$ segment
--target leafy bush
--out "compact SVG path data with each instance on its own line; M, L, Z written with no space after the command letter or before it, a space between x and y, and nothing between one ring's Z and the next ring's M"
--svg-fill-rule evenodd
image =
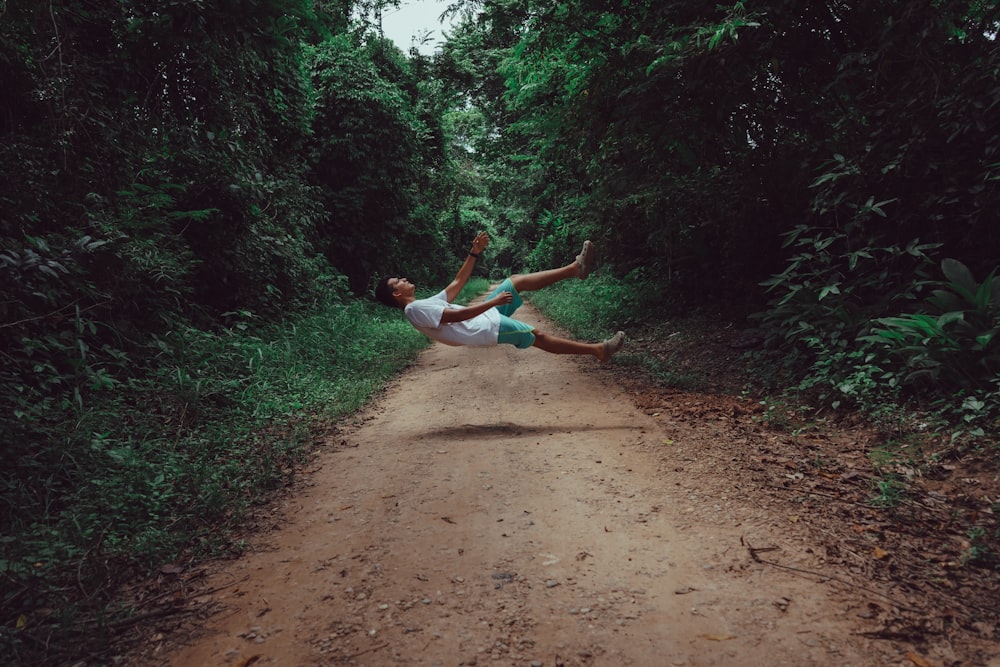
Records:
M535 271L544 270L561 265L567 261L567 254L575 241L573 227L567 223L561 216L555 215L549 211L544 211L537 223L537 241L534 246L523 259L526 270Z
M784 247L795 249L785 270L762 283L768 293L775 294L766 312L758 315L772 336L810 347L807 339L811 336L821 336L829 349L839 347L842 341L852 341L865 330L872 316L891 311L893 304L907 299L913 292L906 289L913 277L927 276L928 253L934 246L914 240L903 246L876 246L862 243L855 237L860 233L854 225L848 225L845 230L799 225L785 235ZM889 280L906 283L887 289Z
M909 282L927 275L931 245L912 241L903 247L865 245L857 241L859 222L840 230L800 225L786 234L785 246L795 250L785 270L762 283L768 292L775 294L767 311L753 316L761 321L773 346L779 347L791 363L799 367L800 389L813 393L821 402L838 406L844 401L869 409L898 397L898 383L890 367L879 359L871 343L858 338L867 333L871 320L907 302L917 288ZM868 210L859 212L863 219L878 208L870 204Z
M1000 374L1000 344L994 343L1000 328L1000 279L993 270L981 284L975 280L970 270L961 262L950 258L942 261L941 268L946 280L932 283L935 288L930 296L924 300L925 312L906 314L895 317L879 318L870 335L862 339L880 345L890 358L903 368L903 382L934 387L938 390L988 390Z
M961 262L950 258L942 261L941 267L945 280L928 282L933 291L923 302L923 311L878 319L869 334L860 339L879 354L881 364L891 367L901 386L932 399L934 406L952 427L952 437L964 436L981 437L994 430L1000 415L1000 346L995 342L1000 328L1000 279L994 270L981 282L976 281L971 271Z

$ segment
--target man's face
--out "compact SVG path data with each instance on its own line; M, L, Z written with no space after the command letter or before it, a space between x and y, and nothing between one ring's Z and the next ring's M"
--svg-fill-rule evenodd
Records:
M399 296L410 297L414 295L415 287L405 276L400 278L392 278L387 281L387 283L393 290L393 296Z

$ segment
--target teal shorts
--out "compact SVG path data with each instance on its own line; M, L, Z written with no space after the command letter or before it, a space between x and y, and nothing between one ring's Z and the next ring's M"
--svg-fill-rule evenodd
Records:
M501 292L508 291L512 293L513 299L511 303L496 307L501 315L500 329L497 343L511 344L520 349L531 348L535 340L534 327L530 325L509 317L524 303L508 277L487 296L487 300L492 298Z

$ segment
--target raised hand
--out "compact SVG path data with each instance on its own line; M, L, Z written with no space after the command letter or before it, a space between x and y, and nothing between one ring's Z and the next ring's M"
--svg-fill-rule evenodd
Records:
M479 254L488 245L489 239L487 232L483 231L477 235L472 243L472 252Z

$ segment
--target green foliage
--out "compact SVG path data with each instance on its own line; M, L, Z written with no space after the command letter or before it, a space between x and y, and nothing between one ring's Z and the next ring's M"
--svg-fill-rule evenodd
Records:
M747 153L746 132L721 130L710 121L726 112L701 113L694 105L704 98L704 107L719 106L718 94L731 88L705 80L706 96L668 88L681 80L672 67L721 49L754 23L739 4L730 10L692 11L690 3L638 3L624 11L615 3L526 4L487 7L478 25L493 27L480 38L504 58L496 67L504 77L506 108L497 110L495 101L481 100L481 105L502 131L494 135L492 154L506 155L504 167L509 176L503 198L524 208L524 214L508 216L518 243L544 246L549 229L534 222L551 217L568 221L569 237L598 239L620 274L642 266L668 278L677 289L699 294L734 288L743 268L729 252L740 250L754 262L762 256L746 249L768 239L759 219L760 183L756 176L740 181L727 165L712 162L715 155ZM466 49L475 36L470 26L454 50ZM782 173L782 187L787 189L789 179ZM484 81L495 91L495 78ZM754 226L740 224L754 216ZM737 206L745 217L732 215ZM725 148L708 145L724 141Z
M939 252L959 259L974 271L985 271L994 260L998 232L989 221L998 204L995 153L1000 149L994 109L1000 92L994 38L999 17L995 5L884 0L872 3L799 3L788 0L720 5L677 2L529 2L487 4L476 19L466 21L446 48L443 61L496 129L481 149L494 173L502 174L503 226L515 246L530 249L529 266L544 265L566 240L589 237L599 242L607 270L621 276L641 267L678 300L699 303L711 298L758 305L771 295L763 326L787 357L797 356L804 387L830 403L845 401L875 410L881 402L898 400L913 389L865 336L873 321L904 312L920 293ZM757 285L770 274L764 294Z
M1000 346L993 344L1000 327L1000 278L992 272L979 284L965 265L955 259L944 259L941 268L947 280L936 283L936 289L924 300L925 312L878 319L872 333L864 339L881 345L902 366L904 373L902 380L908 383L930 383L940 390L988 390L1000 375Z
M479 277L471 277L453 302L464 306L475 298L486 294L490 286L490 281L485 278Z
M45 437L42 427L61 438L58 448L38 447L18 459L6 461L0 479L5 538L0 544L0 588L11 624L23 615L25 627L17 633L6 631L0 650L24 664L41 664L71 657L55 647L47 656L41 649L57 636L56 647L71 646L63 640L72 636L78 649L99 650L102 637L79 634L98 616L109 620L129 612L111 605L117 586L129 576L228 547L227 529L237 525L245 509L264 493L284 483L312 444L314 429L356 411L392 375L426 345L426 340L399 318L385 318L384 308L370 302L333 303L282 325L258 325L247 311L230 314L230 326L216 333L184 326L155 339L161 363L144 376L133 376L72 411L51 411L44 425L22 419L22 436L36 443ZM65 603L65 590L79 588L89 593L74 609L56 613Z
M872 479L871 485L873 494L871 503L877 507L890 508L898 506L905 497L905 489L898 476L891 474L886 474Z
M459 251L480 228L494 238L481 270L497 277L512 267L544 268L569 259L584 237L598 242L604 267L595 277L536 294L575 335L594 339L682 304L722 298L751 306L773 297L761 321L787 364L803 369L800 387L833 404L847 400L878 414L886 401L922 400L951 417L953 434L971 438L994 432L1000 405L996 336L997 277L992 273L1000 232L991 221L1000 206L996 3L881 0L863 3L619 1L457 3L465 19L436 56L405 55L372 31L373 3L296 0L143 3L43 2L0 3L0 401L1 515L20 537L0 541L4 608L42 608L64 590L83 588L80 611L106 601L118 576L184 550L191 537L215 548L201 517L236 518L243 504L283 478L312 419L351 409L373 386L349 368L388 373L421 339L396 317L375 323L364 341L343 338L344 320L379 318L345 299L367 291L379 273L403 271L426 286L450 279ZM32 610L27 631L44 647L53 620ZM946 256L944 281L927 282L937 255ZM7 633L7 647L23 652L27 644ZM296 321L294 336L276 323Z
M861 337L861 342L867 345L903 387L931 398L938 412L954 425L951 429L953 437L981 437L993 432L1000 416L1000 352L994 342L1000 326L1000 280L992 270L982 282L977 282L969 269L955 259L945 259L941 265L944 281L926 281L932 292L922 301L920 311L876 319L869 334Z
M548 211L544 211L537 223L537 243L526 255L523 260L527 269L533 271L543 270L563 264L567 261L567 249L578 245L583 241L572 237L573 231L572 226L564 220Z
M883 289L891 276L904 274L924 276L930 261L927 253L933 246L912 242L903 247L894 246L878 247L855 244L852 240L850 230L825 229L800 225L785 234L785 247L795 250L784 271L761 283L767 291L776 293L766 312L759 316L773 333L782 335L787 341L799 340L804 333L817 332L835 345L846 337L853 339L874 313L890 311L894 304L910 296Z
M996 565L1000 559L990 544L990 536L982 526L973 526L966 533L968 540L967 544L961 556L962 565ZM1000 538L1000 534L993 534L992 539Z
M898 437L889 437L869 451L868 456L875 475L868 481L872 495L871 503L877 507L891 509L905 503L909 494L908 487L914 475L925 467L930 460L926 451L927 434L915 433Z
M426 186L428 228L400 231L430 179L421 169L446 151L432 121L448 99L448 92L420 85L401 56L335 37L349 26L351 3L267 0L247 6L231 2L109 3L60 0L44 4L3 4L0 28L0 272L0 439L0 515L6 530L0 545L0 593L8 615L0 644L4 663L49 664L72 661L74 652L100 648L104 620L129 613L114 604L119 584L134 573L225 546L224 532L212 528L237 523L244 507L286 478L319 420L342 419L425 342L403 323L347 299L346 270L403 258L412 239L429 273L441 270L430 258L449 241L438 228L441 209ZM343 209L309 169L317 135L368 169L361 185L369 210L338 256ZM341 83L355 104L331 105L309 71L313 53L337 48L353 68ZM371 135L327 122L338 114L372 128ZM380 102L384 115L373 118L368 102ZM369 80L350 80L351 73L372 74ZM432 191L449 192L443 178ZM22 612L26 626L13 631Z
M813 393L821 401L839 407L842 402L870 409L896 399L900 388L898 378L889 366L881 363L871 345L857 337L867 332L871 318L891 311L908 301L909 294L884 289L894 276L926 276L931 246L912 242L905 247L854 246L851 230L819 229L801 225L786 234L785 246L795 251L785 270L762 283L769 292L777 293L766 312L756 315L775 339L772 344L783 344L785 354L807 370L798 388Z
M575 338L595 340L603 339L632 322L644 321L662 295L651 291L639 271L632 275L621 279L601 273L593 274L586 280L581 281L575 280L565 281L529 295L530 300L559 325L569 331Z
M414 113L413 101L403 88L403 82L385 78L376 64L345 35L316 46L311 57L311 72L316 94L316 121L309 178L319 187L330 219L324 234L324 251L333 263L343 269L355 291L364 291L376 267L375 258L388 252L390 258L399 258L396 240L405 230L405 217L415 201L422 163L421 143L428 131ZM405 64L396 62L398 74L405 74Z
M759 416L755 417L755 420L775 430L786 432L792 432L800 420L796 409L788 404L784 398L766 397L759 402L763 409Z

